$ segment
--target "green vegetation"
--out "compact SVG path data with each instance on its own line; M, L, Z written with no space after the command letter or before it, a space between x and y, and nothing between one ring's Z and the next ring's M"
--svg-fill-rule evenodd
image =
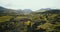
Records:
M54 13L52 13L48 11L47 13L47 11L45 12L39 13L37 12L38 13L34 12L32 14L24 15L16 15L12 16L10 15L0 16L0 32L60 32L60 9L58 14L58 12ZM53 12L55 12L54 10Z

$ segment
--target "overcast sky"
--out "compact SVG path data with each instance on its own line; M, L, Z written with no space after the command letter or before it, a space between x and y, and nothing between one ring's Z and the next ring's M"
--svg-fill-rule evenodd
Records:
M60 9L60 0L0 0L0 6L1 6L12 9L26 9L37 10L43 8L55 8Z

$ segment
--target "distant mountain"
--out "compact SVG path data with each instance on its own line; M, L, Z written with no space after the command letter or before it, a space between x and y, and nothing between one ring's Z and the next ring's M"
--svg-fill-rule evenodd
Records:
M22 10L20 9L18 10L8 9L0 6L0 15L20 15L24 14L24 15L32 13L39 14L45 14L49 13L54 14L60 14L60 9L52 9L48 8L44 9L40 9L36 11L33 12L31 9L26 9Z
M48 13L53 14L60 14L60 9L52 9L48 8L50 9L41 9L34 12L36 14L50 14Z
M33 11L30 9L24 9L23 12L25 14L29 14Z
M39 10L51 10L51 8L42 8Z
M5 8L0 6L0 13L4 11L5 9Z
M51 8L42 8L40 9L34 12L44 12L48 10L51 10Z
M0 6L0 15L4 15L3 14L5 10L5 8Z
M60 14L60 9L50 9L52 10L47 10L46 13L50 13L55 14L53 13L57 14Z
M0 6L0 15L20 15L25 14L29 14L33 11L29 9L20 10L22 9L17 10L9 9L8 9Z

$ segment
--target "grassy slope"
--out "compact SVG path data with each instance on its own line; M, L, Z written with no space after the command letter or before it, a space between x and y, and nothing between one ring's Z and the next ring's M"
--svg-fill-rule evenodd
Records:
M38 25L38 30L40 27L44 29L49 29L46 31L54 30L55 25L56 26L60 26L60 23L57 23L53 25L54 24L48 23L48 22L52 20L47 20L49 21L46 20L46 17L45 16L47 15L41 14L32 15L34 14L30 15L24 16L18 16L14 19L19 20L22 18L30 18L34 24L35 20L37 21L37 22L43 19L44 20L47 21L47 22L43 25L39 26ZM0 22L10 21L9 20L11 17L12 19L12 16L4 16L0 17ZM54 17L60 17L60 16L57 15L59 14L50 14L52 15L48 15L48 17L49 19L53 19L54 21ZM19 25L17 22L17 27ZM42 17L42 19L39 18Z

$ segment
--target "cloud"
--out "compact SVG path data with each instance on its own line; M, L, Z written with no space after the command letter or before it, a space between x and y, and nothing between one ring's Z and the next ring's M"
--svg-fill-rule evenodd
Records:
M28 9L37 10L41 8L59 8L60 10L60 3L59 5L60 1L60 0L0 0L0 6L3 6L7 8L16 9Z

